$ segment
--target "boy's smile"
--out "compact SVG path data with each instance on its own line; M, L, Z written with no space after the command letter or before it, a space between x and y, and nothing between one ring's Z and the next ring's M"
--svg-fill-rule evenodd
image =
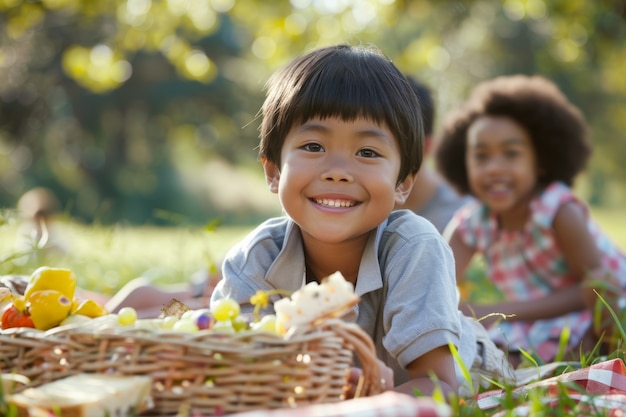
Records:
M389 215L396 203L406 198L406 182L412 183L412 177L397 186L401 160L399 147L395 138L386 126L382 126L364 118L346 121L336 117L322 119L312 119L292 128L285 139L282 150L280 166L264 160L264 169L270 189L278 194L285 212L300 226L305 240L312 239L326 243L341 243L357 238L367 238L368 232L375 228Z

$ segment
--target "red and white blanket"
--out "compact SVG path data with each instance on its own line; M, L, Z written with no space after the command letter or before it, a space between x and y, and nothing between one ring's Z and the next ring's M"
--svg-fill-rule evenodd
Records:
M537 368L518 371L522 379L539 379L538 381L525 384L508 392L501 390L494 390L479 394L476 400L477 406L489 416L498 417L506 415L515 416L523 416L532 415L532 396L526 395L533 389L541 389L541 403L549 407L564 406L560 401L565 389L572 411L569 415L579 417L591 415L603 415L609 417L626 417L626 367L621 359L613 359L570 372L550 377L542 377L558 370L564 364L552 364ZM436 403L430 398L416 398L393 392L386 392L379 395L351 400L340 403L312 405L295 409L261 410L232 415L238 417L452 417L452 407ZM516 405L513 411L502 404L513 397Z

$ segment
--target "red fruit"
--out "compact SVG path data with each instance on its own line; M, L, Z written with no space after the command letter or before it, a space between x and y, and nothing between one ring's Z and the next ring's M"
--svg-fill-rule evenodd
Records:
M1 322L1 327L4 331L4 329L19 327L26 327L35 328L34 323L30 317L19 310L13 305L11 305L6 308L0 320Z

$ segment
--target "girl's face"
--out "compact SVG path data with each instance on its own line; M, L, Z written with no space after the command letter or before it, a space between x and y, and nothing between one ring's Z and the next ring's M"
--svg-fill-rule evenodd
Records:
M263 161L266 178L272 192L278 193L283 209L301 228L304 239L312 239L325 243L341 243L352 239L367 238L367 233L378 226L390 213L396 204L403 203L412 186L413 175L398 185L396 184L400 168L401 159L399 147L394 136L386 126L378 125L364 118L348 121L333 117L324 119L312 119L299 126L294 126L287 135L282 148L280 166L266 160Z
M537 162L532 142L528 134L524 128L512 119L504 116L484 116L477 119L468 129L466 161L469 183L472 193L492 210L498 214L503 222L507 220L512 227L518 227L520 223L525 221L529 212L529 204L536 190L538 171Z

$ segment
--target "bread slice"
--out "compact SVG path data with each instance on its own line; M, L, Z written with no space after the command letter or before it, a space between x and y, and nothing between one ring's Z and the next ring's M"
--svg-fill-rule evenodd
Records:
M134 416L150 407L151 378L147 376L118 376L98 374L78 374L52 382L44 384L36 388L29 388L19 393L8 396L7 402L17 407L19 417L41 417L45 416L80 417L126 417Z
M320 319L340 317L360 301L360 297L355 294L353 284L344 278L342 273L338 271L322 279L321 283L311 282L293 293L290 298L284 298L273 303L280 331L284 332L295 327L313 323Z

